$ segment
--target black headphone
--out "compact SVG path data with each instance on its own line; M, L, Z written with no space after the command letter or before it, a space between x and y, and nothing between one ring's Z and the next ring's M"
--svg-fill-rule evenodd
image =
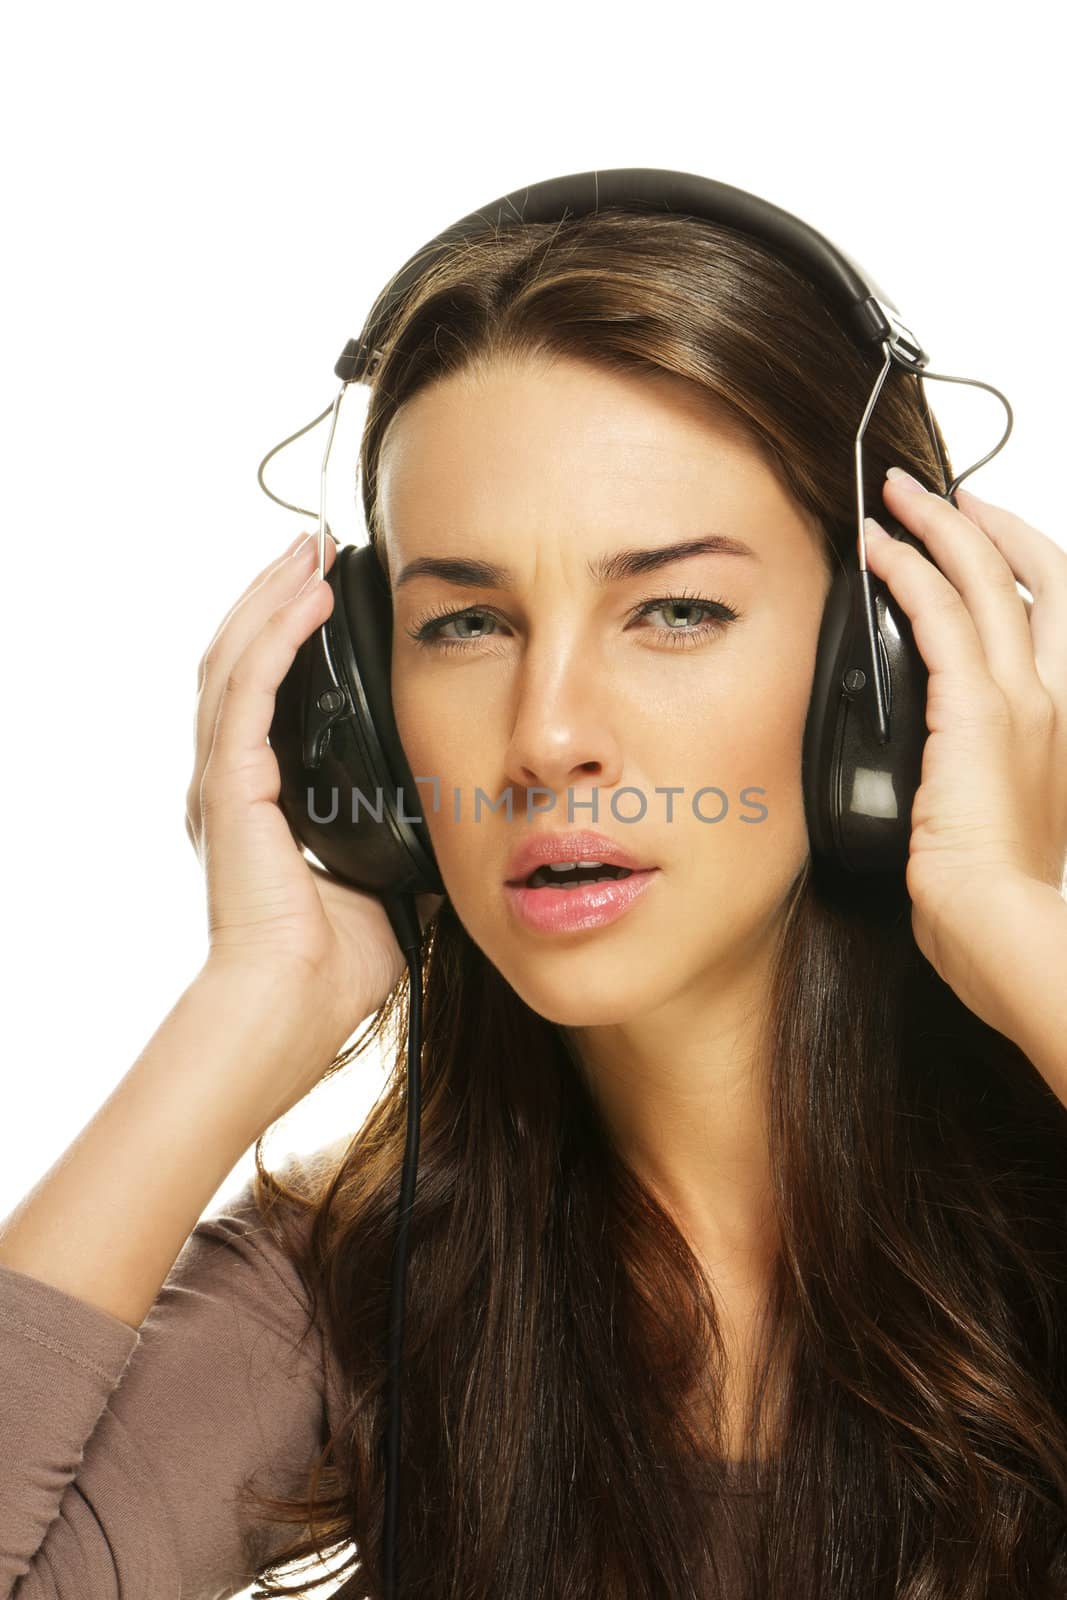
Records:
M855 440L858 566L836 572L825 602L803 742L803 795L813 858L850 877L904 872L925 737L926 671L907 617L882 581L866 570L862 437L891 364L916 375L924 416L945 479L948 470L923 389L923 376L980 386L997 395L1008 412L1007 428L995 448L940 492L951 501L960 482L1002 448L1012 430L1012 409L1001 392L985 382L926 372L928 358L887 297L857 263L801 219L751 193L698 175L658 169L622 168L572 174L516 189L449 226L414 253L381 291L357 340L349 340L333 371L343 385L332 406L302 432L333 411L332 438L343 388L371 376L409 293L440 257L468 235L525 223L563 222L610 207L684 215L737 230L776 252L821 289L858 348L884 356ZM421 809L424 802L398 736L390 694L392 611L390 587L370 544L340 548L327 578L335 594L332 615L301 647L278 692L269 740L281 770L280 804L295 835L332 874L380 898L412 970L407 1147L402 1186L390 1329L391 1410L387 1470L385 1561L387 1594L395 1595L396 1488L399 1450L399 1371L407 1219L413 1202L418 1133L421 932L413 897L446 893ZM880 503L872 512L891 536L926 550ZM324 493L319 515L319 573L323 573Z

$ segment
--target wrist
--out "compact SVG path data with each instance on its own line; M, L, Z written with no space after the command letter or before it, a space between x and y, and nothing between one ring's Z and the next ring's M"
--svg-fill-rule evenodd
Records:
M996 971L998 1028L1020 1048L1063 1101L1067 1103L1067 997L1062 977L1067 970L1067 901L1054 885L1034 879L1013 881L1007 893L987 909L992 923L997 928L1000 956Z
M308 971L280 970L277 964L210 958L202 966L181 998L194 1024L204 1031L204 1061L226 1063L226 1085L232 1121L247 1132L246 1148L308 1091L326 1069L343 1040L335 1040L321 984Z

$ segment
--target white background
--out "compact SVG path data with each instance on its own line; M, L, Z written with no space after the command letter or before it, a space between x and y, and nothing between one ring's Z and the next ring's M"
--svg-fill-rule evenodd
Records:
M207 953L203 882L183 824L198 659L218 622L253 574L309 523L265 499L254 477L262 455L333 400L333 364L390 273L443 226L523 183L595 167L654 166L695 171L756 192L812 222L871 272L931 354L931 369L987 379L1005 391L1016 412L1008 447L967 485L1065 542L1056 463L1062 453L1064 332L1059 254L1063 141L1061 61L1035 0L985 13L959 4L618 7L546 3L525 7L239 3L136 5L24 6L5 23L0 104L5 146L3 399L5 548L5 1003L0 1216L47 1170L127 1070ZM355 1129L380 1085L368 1061L306 1100L269 1141L271 1159ZM1004 410L987 392L929 383L958 471L994 446ZM347 393L332 466L331 523L344 542L365 538L351 486L364 389ZM324 426L272 463L268 479L282 497L316 507ZM252 1170L249 1152L218 1193L230 1193Z

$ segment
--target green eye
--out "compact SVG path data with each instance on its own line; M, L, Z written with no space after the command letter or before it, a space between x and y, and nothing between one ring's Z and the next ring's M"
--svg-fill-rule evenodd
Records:
M699 626L684 628L669 627L660 631L666 632L670 636L672 644L687 644L700 641L704 636L721 632L729 622L736 620L738 613L721 601L707 599L694 595L685 595L646 601L638 609L637 616L648 616L656 611L683 610L710 613L711 620Z

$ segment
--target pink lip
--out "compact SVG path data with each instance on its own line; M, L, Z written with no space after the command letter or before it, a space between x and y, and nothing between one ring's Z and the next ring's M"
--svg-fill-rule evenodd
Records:
M601 927L621 917L649 886L660 869L651 868L633 872L629 878L591 883L574 889L530 888L523 884L504 884L504 892L515 915L530 928L547 933L579 932Z
M506 882L512 884L523 882L537 867L555 862L591 860L636 871L646 870L651 864L639 861L618 843L597 831L584 830L567 833L538 834L531 836L513 854L508 864Z

